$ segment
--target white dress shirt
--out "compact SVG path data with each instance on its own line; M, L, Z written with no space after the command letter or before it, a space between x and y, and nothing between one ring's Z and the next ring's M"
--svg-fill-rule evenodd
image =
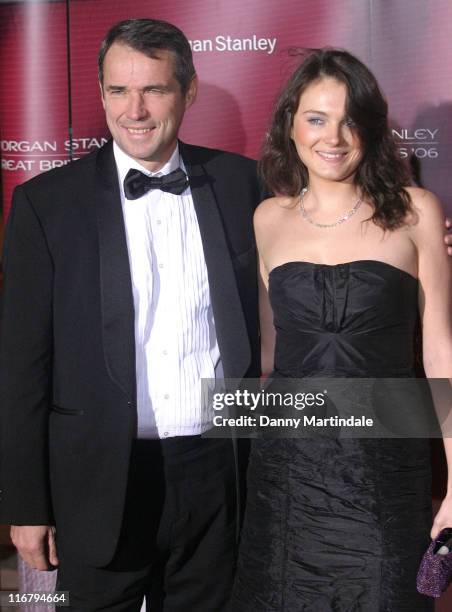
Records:
M207 271L198 223L189 186L180 196L153 189L137 200L127 200L124 194L123 181L129 169L134 168L150 176L166 175L179 167L185 170L177 145L172 156L159 172L151 173L124 152L114 142L114 154L117 167L125 225L134 298L138 426L138 438L159 438L200 434L211 426L211 414L207 406L201 406L201 378L215 378L215 372L221 364L210 297Z

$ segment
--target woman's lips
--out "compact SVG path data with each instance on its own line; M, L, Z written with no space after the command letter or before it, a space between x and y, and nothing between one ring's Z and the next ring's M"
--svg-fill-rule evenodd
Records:
M325 151L317 151L316 153L325 161L329 163L339 163L343 161L347 154L346 152L340 151L335 152Z

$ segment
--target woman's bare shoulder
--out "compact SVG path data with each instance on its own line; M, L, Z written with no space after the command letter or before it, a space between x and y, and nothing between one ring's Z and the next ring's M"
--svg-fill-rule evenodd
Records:
M405 191L409 194L413 206L416 212L423 214L435 214L439 213L443 214L441 203L437 196L433 193L423 188L415 187L405 187Z
M295 200L293 197L285 196L278 196L269 198L261 202L256 209L254 215L254 223L255 227L264 227L277 221L288 209L292 209L295 205Z
M406 187L405 189L410 196L413 208L412 221L409 225L413 237L416 241L420 239L429 239L433 233L440 235L444 234L444 211L440 201L435 194L425 189L416 187Z

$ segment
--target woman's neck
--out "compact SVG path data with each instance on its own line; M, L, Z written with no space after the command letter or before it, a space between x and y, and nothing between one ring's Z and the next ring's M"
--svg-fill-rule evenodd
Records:
M360 192L358 187L352 182L328 181L320 179L311 179L304 197L304 202L310 209L314 209L320 212L325 211L335 211L340 212L351 208L360 197Z

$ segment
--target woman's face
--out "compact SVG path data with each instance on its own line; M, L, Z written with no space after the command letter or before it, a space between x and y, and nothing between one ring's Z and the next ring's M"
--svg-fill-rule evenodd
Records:
M291 136L301 160L308 170L310 182L317 177L324 180L337 181L351 181L363 155L361 144L356 130L346 114L346 108L347 90L345 85L332 77L322 77L308 85L300 97L299 105L294 117Z

